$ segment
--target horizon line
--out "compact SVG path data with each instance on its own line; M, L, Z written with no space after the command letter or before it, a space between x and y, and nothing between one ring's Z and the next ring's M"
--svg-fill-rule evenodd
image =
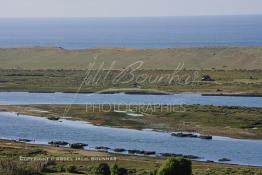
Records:
M88 18L155 18L172 17L215 17L232 16L262 16L262 14L219 14L217 15L184 15L168 16L162 15L164 16L85 16L87 17L81 16L75 16L70 17L64 16L58 17L60 16L55 17L57 16L44 17L46 16L32 17L12 17L0 17L0 19L74 19L79 18L77 19L83 18L81 19Z

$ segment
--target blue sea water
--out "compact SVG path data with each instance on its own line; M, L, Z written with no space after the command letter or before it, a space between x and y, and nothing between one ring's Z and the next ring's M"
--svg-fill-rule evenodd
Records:
M195 17L161 17L127 18L82 18L52 19L0 19L0 47L4 48L11 47L46 46L50 47L79 48L113 47L146 48L160 48L183 47L198 47L221 46L255 46L262 45L262 16L217 16Z

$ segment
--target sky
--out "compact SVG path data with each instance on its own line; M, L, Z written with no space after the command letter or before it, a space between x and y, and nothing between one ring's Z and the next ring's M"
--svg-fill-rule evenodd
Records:
M229 15L262 14L262 0L0 0L0 18L37 17L126 17L149 16L191 16L214 15Z

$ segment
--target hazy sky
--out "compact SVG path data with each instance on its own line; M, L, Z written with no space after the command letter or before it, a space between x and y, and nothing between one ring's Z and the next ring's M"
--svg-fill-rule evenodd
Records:
M108 17L117 16L115 17L124 16L183 16L206 15L227 15L250 14L262 14L262 0L0 0L0 17L4 18L7 17Z

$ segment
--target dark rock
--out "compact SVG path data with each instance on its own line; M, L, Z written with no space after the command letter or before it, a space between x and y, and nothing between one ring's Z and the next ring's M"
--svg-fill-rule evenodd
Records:
M28 93L56 93L53 91L28 91Z
M154 151L144 151L144 154L147 155L155 155L157 153Z
M131 154L137 154L150 155L154 155L157 153L154 151L150 151L136 150L128 150L128 153Z
M167 157L172 157L172 154L168 153L161 153L162 156Z
M138 150L128 150L128 153L131 154L136 154Z
M207 136L209 135L205 136L207 135L200 135L199 138L203 139L212 140L212 136Z
M64 146L70 144L68 142L62 141L50 141L52 142L48 142L48 144L53 145L60 145Z
M197 135L190 133L185 133L179 132L181 133L174 133L170 134L173 136L180 137L185 137L196 138L197 136Z
M182 157L184 155L180 154L168 153L162 153L161 155L165 157Z
M115 152L122 152L127 151L125 149L121 148L117 148L112 150Z
M33 140L25 139L20 139L19 137L18 141L21 142L31 142Z
M56 121L60 119L59 117L49 117L46 119L51 120L55 120Z
M213 79L208 75L204 75L201 80L204 81L214 81L214 79Z
M182 157L189 159L199 159L200 157L193 155L185 155Z
M78 149L82 149L86 146L88 146L88 144L80 143L72 143L74 144L70 144L70 148Z
M138 150L137 149L136 154L144 154L145 152L146 151Z
M215 161L209 160L205 161L208 163L213 163Z
M111 148L107 147L99 146L97 147L95 147L95 149L100 150L109 150Z
M220 162L232 161L231 160L227 158L223 158L218 160Z

